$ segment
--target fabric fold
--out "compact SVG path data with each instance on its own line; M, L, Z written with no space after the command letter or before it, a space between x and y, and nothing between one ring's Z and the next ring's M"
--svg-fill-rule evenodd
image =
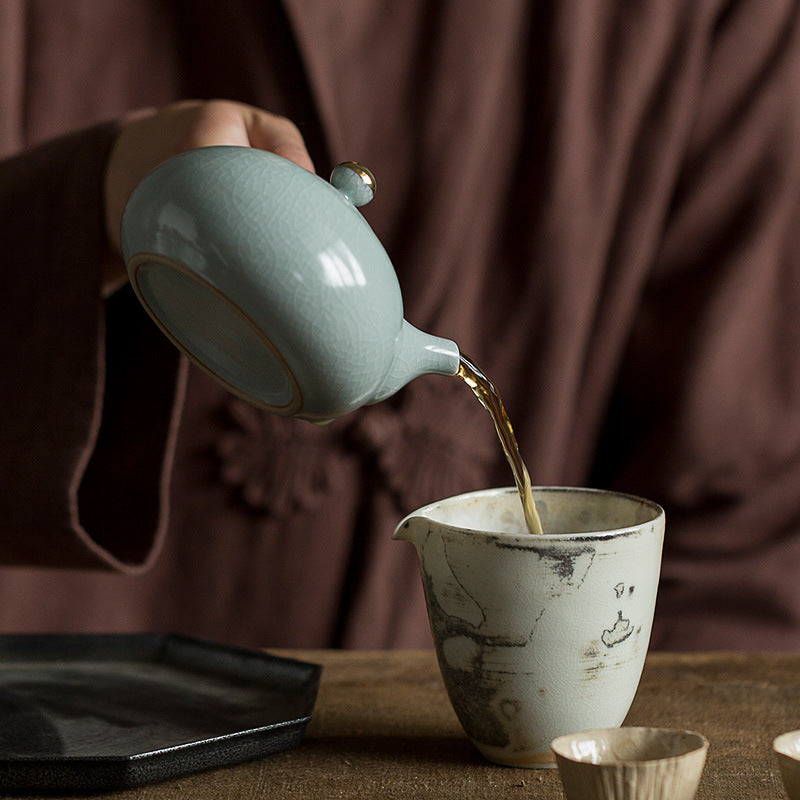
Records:
M167 354L168 367L146 348L162 346L157 337L127 353L118 352L132 313L143 315L123 296L111 299L106 310L100 295L100 266L106 256L102 209L102 182L106 155L116 135L116 125L108 123L51 141L0 164L0 215L8 229L25 233L4 239L5 307L1 316L0 361L7 371L0 392L5 422L0 428L0 481L9 494L3 505L0 563L17 565L136 570L147 566L163 523L165 493L162 478L166 442L167 462L175 430L172 383L164 380L164 373L176 374L177 357ZM140 409L139 417L104 406L108 379L131 391L114 394L123 404ZM123 502L124 492L139 484L149 500ZM122 464L128 480L126 489L113 482ZM92 497L93 512L84 518L81 500ZM145 410L149 402L157 409L158 423ZM140 449L138 458L123 458L135 446ZM142 431L150 431L149 446L143 445ZM149 387L144 394L137 398L133 388ZM105 432L104 423L113 421L115 432ZM154 325L143 319L142 331ZM120 440L130 444L117 450Z

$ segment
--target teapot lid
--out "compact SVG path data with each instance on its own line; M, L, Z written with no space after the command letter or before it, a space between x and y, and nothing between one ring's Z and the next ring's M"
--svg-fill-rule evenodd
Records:
M138 253L129 260L128 269L136 293L141 303L165 335L199 367L232 393L252 404L282 415L294 415L302 407L303 397L295 375L270 338L237 304L208 281L178 262L155 253Z

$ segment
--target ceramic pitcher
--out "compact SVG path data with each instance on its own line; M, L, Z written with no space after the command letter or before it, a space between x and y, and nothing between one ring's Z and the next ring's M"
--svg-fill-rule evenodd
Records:
M398 525L393 538L411 542L417 550L430 623L442 676L452 704L466 733L486 758L502 764L530 767L555 765L549 742L557 736L590 728L616 727L624 720L637 689L649 643L659 579L665 514L656 503L623 494L579 488L541 487L533 490L545 535L527 534L517 489L490 489L445 499L413 512Z

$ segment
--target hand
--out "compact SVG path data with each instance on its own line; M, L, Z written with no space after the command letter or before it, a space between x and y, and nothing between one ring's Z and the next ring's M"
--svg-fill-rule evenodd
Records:
M248 105L224 100L207 101L183 101L161 109L135 112L123 121L123 126L112 149L106 166L104 192L106 232L111 251L103 269L103 295L107 296L128 279L120 253L120 228L123 210L133 190L149 171L172 156L191 149L215 145L251 146L276 153L313 172L314 168L300 132L290 120Z

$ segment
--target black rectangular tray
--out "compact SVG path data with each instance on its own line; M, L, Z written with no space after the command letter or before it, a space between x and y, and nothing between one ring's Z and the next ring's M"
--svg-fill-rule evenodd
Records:
M316 699L321 666L273 656L258 651L235 648L175 634L35 634L29 635L0 635L0 794L42 794L109 791L152 783L216 767L264 757L296 746L304 735Z

